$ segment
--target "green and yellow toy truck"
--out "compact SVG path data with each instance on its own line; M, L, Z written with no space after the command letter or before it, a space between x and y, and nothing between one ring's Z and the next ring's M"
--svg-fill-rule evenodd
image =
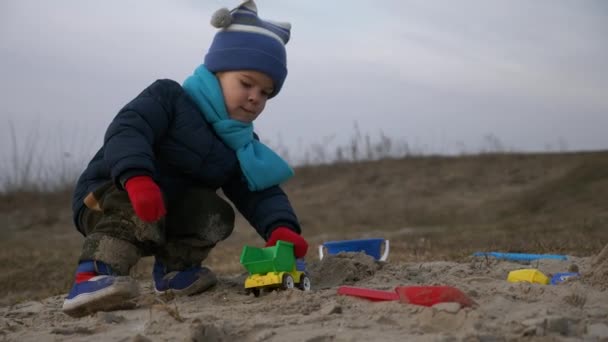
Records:
M279 240L275 246L270 247L260 248L249 246L244 246L240 259L241 264L245 267L249 274L245 281L245 289L247 294L252 293L258 298L262 289L288 289L296 287L302 290L307 291L311 289L311 283L309 278L304 269L304 264L296 261L294 254L294 248L292 243Z

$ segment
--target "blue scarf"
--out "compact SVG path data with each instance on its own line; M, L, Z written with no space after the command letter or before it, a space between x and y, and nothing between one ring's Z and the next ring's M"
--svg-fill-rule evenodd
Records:
M293 171L284 160L268 147L254 138L253 133L253 124L230 119L226 109L223 94L218 79L204 65L200 65L191 76L185 80L183 87L200 109L206 121L211 124L214 130L225 144L235 151L242 171L248 183L248 188L252 191L259 191L281 183L293 176Z

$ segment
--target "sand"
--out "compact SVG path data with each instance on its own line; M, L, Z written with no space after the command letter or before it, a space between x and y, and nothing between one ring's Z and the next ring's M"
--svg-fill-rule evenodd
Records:
M529 265L486 258L472 258L459 262L391 263L380 263L361 253L347 253L307 262L314 290L307 292L295 290L263 292L261 296L246 295L242 285L246 275L221 275L217 286L204 294L183 298L160 298L153 294L150 283L141 283L142 295L137 301L137 309L100 313L78 319L64 315L60 309L64 296L51 297L41 301L23 303L0 309L0 340L15 341L39 341L43 340L74 341L304 341L312 342L333 341L448 341L571 340L608 341L608 294L606 287L608 264L608 246L598 256L586 258L571 257L568 261L542 260ZM375 302L336 294L339 285L350 285L390 291L399 285L449 285L459 288L479 305L475 307L463 307L454 303L425 307L395 301ZM510 270L535 267L547 275L577 267L583 278L570 280L558 285L546 285L506 282L507 275Z
M608 289L608 245L606 245L598 255L593 258L592 263L592 270L588 273L586 278L587 282L603 290Z

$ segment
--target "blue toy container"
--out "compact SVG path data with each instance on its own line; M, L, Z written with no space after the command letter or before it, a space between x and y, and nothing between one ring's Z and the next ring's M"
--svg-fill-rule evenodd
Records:
M319 246L319 256L321 260L323 257L323 248L326 248L328 254L337 254L341 252L363 252L371 256L375 259L380 261L384 261L387 259L389 251L389 241L382 238L370 238L368 239L346 240L325 242ZM382 255L382 244L385 243L385 249Z

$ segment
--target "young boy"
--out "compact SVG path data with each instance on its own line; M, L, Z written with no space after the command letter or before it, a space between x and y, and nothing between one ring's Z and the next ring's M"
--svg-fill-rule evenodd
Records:
M234 212L231 205L216 194L217 189L221 189L266 242L266 246L272 246L279 240L293 242L296 257L301 258L307 253L308 244L300 235L300 225L287 197L278 185L293 175L292 170L278 155L257 140L251 123L262 113L267 100L278 94L287 75L285 45L290 37L290 25L258 19L255 3L251 0L230 11L223 9L213 14L212 24L219 28L201 66L182 85L170 80L157 80L118 112L108 128L102 146L78 180L73 199L74 223L85 239L73 286L63 304L65 314L77 317L96 312L130 307L138 292L137 284L129 275L130 268L143 256L154 255L153 280L156 293L172 292L179 295L191 295L205 291L217 282L215 275L201 263L216 244L230 235L234 225Z

